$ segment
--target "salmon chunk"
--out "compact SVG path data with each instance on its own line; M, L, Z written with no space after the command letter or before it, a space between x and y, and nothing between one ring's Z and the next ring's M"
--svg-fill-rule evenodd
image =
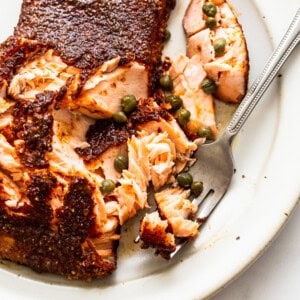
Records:
M215 138L217 134L217 129L215 117L214 100L212 95L207 94L202 90L201 85L202 81L208 76L202 64L201 56L195 54L191 59L184 55L180 55L177 59L174 60L169 71L169 73L174 82L174 87L173 94L181 97L183 101L183 105L185 109L189 110L190 114L190 119L187 125L187 131L191 135L197 136L197 132L199 128L205 126L210 128L212 133L212 138Z
M140 236L143 243L143 248L152 247L164 253L170 253L176 250L176 246L174 234L168 232L168 220L162 220L157 210L154 213L146 214L141 223Z
M224 101L239 103L246 93L249 68L248 57L248 53L244 35L241 27L230 5L225 1L213 1L217 8L217 13L215 17L217 24L215 28L211 29L207 28L205 24L207 17L203 12L202 8L206 1L192 0L186 12L185 17L183 22L185 30L187 34L187 56L191 58L196 55L199 55L207 76L215 81L217 85L216 97ZM226 44L224 51L216 55L214 45L220 39L224 40Z
M148 206L147 198L147 191L150 180L157 191L162 186L169 182L174 181L174 177L176 156L175 144L168 137L168 133L161 133L157 135L153 133L149 135L145 132L139 132L136 136L132 136L127 142L128 148L128 169L123 171L119 180L118 181L119 185L115 190L113 194L116 198L119 204L119 216L121 226L128 219L134 216L138 210L143 209Z
M108 62L106 62L97 69L95 73L86 81L78 96L75 101L71 94L63 98L59 105L60 108L67 108L71 110L80 112L94 118L102 119L111 118L113 114L121 110L121 100L124 95L130 94L135 95L138 99L148 97L149 91L149 74L147 69L144 65L137 62L131 62L125 65L119 66L120 57L117 57ZM108 63L111 67L107 67Z
M189 190L184 190L178 187L171 187L162 190L154 195L157 206L157 210L152 213L146 215L141 222L140 233L141 240L143 241L143 247L152 247L154 248L165 257L168 258L168 255L176 249L176 238L195 238L198 234L199 223L191 219L198 209L188 198L189 194Z
M167 219L172 229L172 231L176 237L194 237L198 235L198 230L199 225L198 223L188 219L191 216L196 213L197 207L188 199L189 191L176 187L172 187L155 194L155 200L157 204L159 212L163 217Z

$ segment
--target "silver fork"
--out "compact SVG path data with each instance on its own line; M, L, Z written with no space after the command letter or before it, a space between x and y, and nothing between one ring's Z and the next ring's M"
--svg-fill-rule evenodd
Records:
M200 224L204 223L221 200L227 191L234 173L234 164L231 145L234 138L236 136L270 84L275 77L282 66L299 42L300 38L300 8L299 8L288 29L281 41L266 65L262 73L252 85L246 95L223 134L219 139L214 142L205 144L199 147L195 154L196 162L189 170L195 180L203 182L204 188L200 196L192 201L199 207L197 215ZM171 254L171 258L174 257L187 241L185 241L178 245L176 250Z

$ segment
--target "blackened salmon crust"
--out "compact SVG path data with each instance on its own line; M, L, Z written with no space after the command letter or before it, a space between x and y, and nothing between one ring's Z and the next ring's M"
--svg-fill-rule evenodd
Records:
M175 7L175 0L93 0L24 0L18 25L15 29L15 35L48 43L54 45L60 56L68 63L74 63L76 67L83 69L95 68L104 62L117 56L121 57L120 65L134 60L143 63L148 66L156 65L160 61L161 49L161 41L171 9Z

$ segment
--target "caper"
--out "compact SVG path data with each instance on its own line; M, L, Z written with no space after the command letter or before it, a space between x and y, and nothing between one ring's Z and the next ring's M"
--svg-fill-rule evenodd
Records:
M183 103L182 99L179 96L175 95L171 94L173 95L168 95L166 98L166 102L170 104L173 110L177 110L180 109Z
M129 120L128 119L125 113L121 111L120 112L114 113L112 117L115 122L120 123L125 123Z
M128 158L124 156L120 156L122 155L118 156L117 156L114 161L114 167L117 172L121 173L123 170L128 168Z
M169 41L171 37L171 33L167 28L164 32L163 39L163 43L165 43Z
M206 15L210 17L214 17L216 15L217 11L216 5L212 2L209 1L203 4L205 5L202 6L202 10Z
M185 188L190 188L193 182L193 178L191 174L186 172L185 173L181 173L177 175L176 179L180 187Z
M216 56L220 56L224 54L226 45L226 40L223 38L219 38L214 41L214 48L215 54Z
M185 109L180 109L178 112L177 119L178 117L178 121L181 125L185 125L189 122L191 113L189 113L191 112Z
M107 179L102 181L100 189L103 194L103 195L107 195L111 193L115 188L115 184L113 180L109 179Z
M203 138L212 139L212 132L210 128L206 126L203 126L199 128L197 132L198 136Z
M165 75L161 77L159 83L160 81L160 85L164 90L168 91L171 91L173 88L173 82L170 76L169 75Z
M201 193L203 190L203 183L198 181L194 181L191 185L191 190L195 197L198 197Z
M135 110L137 106L137 101L135 96L133 95L127 95L123 97L122 96L121 103L122 110L125 114L129 114Z
M208 94L212 94L216 92L217 88L217 86L215 82L212 79L208 78L207 78L202 81L201 87L204 92Z
M207 18L205 23L207 28L212 29L213 29L217 26L217 22L215 18L213 17L209 17Z

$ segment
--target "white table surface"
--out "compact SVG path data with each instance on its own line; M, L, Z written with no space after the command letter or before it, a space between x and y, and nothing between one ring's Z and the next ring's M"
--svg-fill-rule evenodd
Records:
M218 293L212 300L288 300L300 299L300 236L299 232L300 226L300 207L299 204L291 216L289 221L285 226L282 231L276 239L270 246L266 252L248 269L242 275L223 290Z

